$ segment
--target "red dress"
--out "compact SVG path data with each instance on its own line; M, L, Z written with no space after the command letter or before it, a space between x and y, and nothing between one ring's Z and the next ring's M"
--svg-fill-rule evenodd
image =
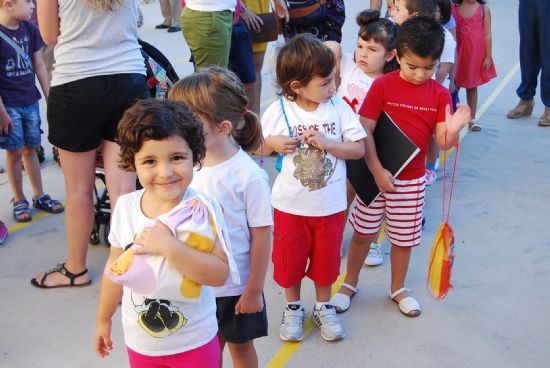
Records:
M456 74L455 79L457 87L464 88L473 88L486 83L496 76L496 72L492 58L490 67L486 70L482 67L485 57L485 44L483 24L483 5L479 6L471 17L461 17L458 7L453 5L452 10L456 21L457 47Z

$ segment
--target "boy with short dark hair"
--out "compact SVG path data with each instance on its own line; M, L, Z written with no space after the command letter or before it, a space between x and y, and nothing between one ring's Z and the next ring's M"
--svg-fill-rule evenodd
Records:
M32 220L28 202L23 194L21 159L23 161L32 186L34 196L32 202L34 207L52 213L61 213L64 209L62 204L43 192L40 168L35 149L40 145L41 137L39 104L40 94L35 85L35 73L38 78L45 97L47 98L49 89L49 81L41 52L43 44L36 27L30 20L34 9L33 0L0 0L0 63L2 67L0 73L0 147L7 150L6 163L9 182L13 192L13 218L19 222L27 222Z
M392 267L390 296L399 306L400 311L410 317L417 317L421 311L419 303L409 295L404 285L412 248L420 244L425 192L425 166L426 154L431 138L435 132L437 144L445 150L458 142L460 130L469 122L469 107L460 105L453 116L450 112L451 99L448 90L432 78L443 49L444 35L441 25L431 17L415 16L403 22L396 41L397 59L402 69L383 76L375 80L359 112L363 126L371 132L366 137L367 163L381 192L380 196L368 207L361 203L355 206L352 213L354 232L350 247L348 258L355 262L349 262L345 283L356 287L361 268L369 249L385 217L387 237L392 245L391 256ZM382 112L387 113L408 138L420 149L419 153L395 179L382 165L378 158L372 133ZM349 296L349 290L344 287L339 291Z

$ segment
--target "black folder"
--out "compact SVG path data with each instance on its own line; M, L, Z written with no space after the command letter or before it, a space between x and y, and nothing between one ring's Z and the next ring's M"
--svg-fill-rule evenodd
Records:
M379 160L384 168L388 170L395 178L410 162L420 151L420 150L401 130L385 112L383 112L377 122L373 135ZM368 167L364 158L356 160L346 160L347 177L359 198L368 206L377 198L380 193L373 176Z

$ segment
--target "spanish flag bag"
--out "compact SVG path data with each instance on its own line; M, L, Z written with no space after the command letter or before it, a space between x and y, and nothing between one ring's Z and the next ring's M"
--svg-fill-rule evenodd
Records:
M442 222L438 230L432 248L429 265L427 284L428 290L433 297L437 299L443 299L448 293L449 289L453 287L451 283L451 274L454 258L454 235L453 230L449 224L451 203L453 191L458 153L458 143L456 149L449 196L449 202L446 215L445 216L446 183L445 178L447 157L444 162L443 191ZM447 156L447 152L444 154Z

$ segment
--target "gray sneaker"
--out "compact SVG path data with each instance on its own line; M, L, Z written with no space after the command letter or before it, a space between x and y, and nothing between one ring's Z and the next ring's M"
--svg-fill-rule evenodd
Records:
M304 335L303 325L305 316L305 312L304 308L299 305L295 304L290 304L284 309L280 330L280 336L281 340L286 341L300 341L303 339Z
M313 310L312 315L312 320L316 326L318 326L320 329L322 337L327 341L335 341L343 339L345 336L343 325L341 323L339 318L336 313L334 306L326 304L319 310Z

